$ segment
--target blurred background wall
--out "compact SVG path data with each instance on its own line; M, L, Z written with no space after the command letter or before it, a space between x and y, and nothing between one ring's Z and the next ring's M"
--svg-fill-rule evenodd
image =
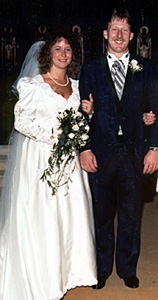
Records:
M103 40L102 33L108 12L117 7L124 6L130 11L133 20L135 37L131 44L131 50L149 59L153 59L158 66L158 0L126 0L122 1L98 0L24 0L1 0L0 11L0 77L0 144L7 144L8 140L13 124L13 108L17 99L11 91L13 82L18 75L24 58L31 45L36 41L41 40L45 40L50 32L59 24L66 26L75 32L78 38L82 50L78 52L78 57L77 64L81 67L83 63L88 61L105 51L105 44ZM78 71L71 76L79 76Z

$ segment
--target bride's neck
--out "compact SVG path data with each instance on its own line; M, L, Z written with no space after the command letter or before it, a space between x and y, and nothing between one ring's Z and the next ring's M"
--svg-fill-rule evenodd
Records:
M53 68L51 68L49 72L52 77L60 80L65 80L66 78L66 71L68 70L64 69L62 70L61 68L60 70Z

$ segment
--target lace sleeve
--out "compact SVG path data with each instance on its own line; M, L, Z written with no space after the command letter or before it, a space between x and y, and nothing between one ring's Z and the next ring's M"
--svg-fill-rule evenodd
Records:
M41 125L40 118L38 118L37 112L40 96L39 85L38 87L35 83L34 85L34 80L29 78L24 78L20 80L18 84L19 100L16 104L14 110L15 118L14 125L15 129L24 135L38 142L44 142L50 144L54 144L57 140L57 138L52 138L52 129L51 127L49 131Z

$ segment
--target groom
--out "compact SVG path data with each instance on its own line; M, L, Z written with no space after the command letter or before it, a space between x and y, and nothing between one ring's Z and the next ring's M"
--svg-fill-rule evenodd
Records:
M142 203L140 195L141 191L141 179L143 174L152 173L158 168L158 117L152 127L149 140L146 139L146 129L143 123L143 112L148 109L152 110L158 116L158 78L154 65L140 57L133 56L129 51L129 43L133 38L133 33L131 30L131 20L128 11L114 10L108 21L106 30L102 33L107 41L107 53L82 68L80 80L80 89L81 99L88 99L89 94L92 93L94 100L94 113L90 123L90 133L91 143L84 148L80 155L81 165L83 169L89 173L90 182L93 199L96 237L98 276L98 284L92 288L99 289L104 288L107 278L112 274L114 250L116 261L116 270L119 277L123 279L125 285L130 288L137 288L139 285L139 280L136 275L136 271L140 248L140 231L142 208ZM115 247L114 228L114 219L117 207L117 238Z

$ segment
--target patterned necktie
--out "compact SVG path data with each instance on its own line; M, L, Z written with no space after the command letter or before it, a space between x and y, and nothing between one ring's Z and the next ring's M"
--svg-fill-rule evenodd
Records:
M120 60L115 60L113 64L111 70L112 77L115 87L117 94L120 100L121 100L122 95L125 81L125 67L124 63Z

